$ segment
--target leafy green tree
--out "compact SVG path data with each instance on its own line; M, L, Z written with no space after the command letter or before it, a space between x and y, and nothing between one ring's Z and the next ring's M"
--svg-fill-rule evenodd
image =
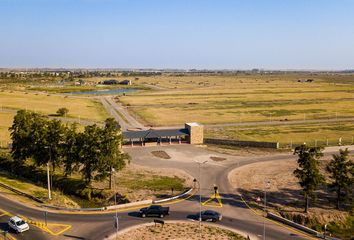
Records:
M309 203L309 197L313 197L315 192L319 186L324 180L324 178L321 174L318 167L319 163L318 161L321 156L323 156L321 148L317 147L311 148L305 145L302 145L295 148L294 154L298 155L298 168L294 171L294 175L299 179L299 183L303 190L305 199L305 211L307 214Z
M130 159L129 155L123 153L121 147L123 139L120 128L119 124L112 118L108 118L105 122L105 126L103 130L102 138L102 146L103 152L100 165L99 173L97 176L98 178L103 179L110 177L109 186L112 190L112 174L113 170L118 171L124 168L126 164Z
M12 126L9 129L11 133L12 145L11 152L13 159L21 164L28 158L32 157L35 150L35 143L36 137L33 133L33 129L36 123L40 122L41 117L37 114L32 112L23 110L19 110L15 116Z
M71 175L74 171L78 171L79 169L80 150L80 146L79 143L83 141L79 141L79 135L77 132L77 124L75 123L69 127L65 129L65 140L63 144L62 145L62 153L64 169L64 172L66 176Z
M64 108L59 108L56 113L60 116L66 116L68 114L69 110L67 108L63 107Z
M86 126L84 132L78 135L77 143L80 148L79 157L79 161L82 165L81 172L84 180L89 187L94 176L93 175L99 168L101 162L102 156L102 150L101 148L102 144L101 139L102 129L95 124L90 126Z
M349 153L348 148L344 150L340 149L338 154L334 154L332 159L330 163L328 164L326 169L330 174L330 178L334 181L329 185L335 189L337 196L336 206L339 210L340 206L342 191L347 195L353 189L354 183L354 163L349 157Z
M53 172L57 168L55 167L60 165L62 161L63 154L63 147L65 139L66 129L66 128L62 123L61 121L54 119L53 120L47 121L45 134L45 142L48 144L46 148L47 148L49 154L49 158L48 158L51 162L53 168Z

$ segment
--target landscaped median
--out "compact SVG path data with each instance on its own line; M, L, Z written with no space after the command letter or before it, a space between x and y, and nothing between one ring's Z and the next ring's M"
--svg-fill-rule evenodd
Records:
M199 239L218 240L246 240L247 238L239 233L236 232L231 229L218 225L206 223L203 223L200 229L198 222L176 221L165 221L163 225L159 224L149 223L136 226L123 230L118 233L118 239L115 235L110 237L109 239L113 240L117 239L120 240L142 240L140 239L151 240L175 239L182 240L195 240Z

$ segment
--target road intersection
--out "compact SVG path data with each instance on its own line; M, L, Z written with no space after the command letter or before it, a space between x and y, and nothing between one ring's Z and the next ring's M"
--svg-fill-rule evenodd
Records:
M306 235L282 225L266 220L249 208L237 191L230 186L228 179L228 173L235 168L256 162L292 159L296 158L291 153L283 154L247 157L239 157L217 154L228 159L222 162L215 162L211 160L200 166L201 176L201 199L204 204L201 209L217 207L217 211L221 212L225 218L219 223L249 236L253 239L263 239L264 223L266 227L266 239L309 239ZM87 213L48 211L46 227L44 217L45 209L31 208L4 197L0 193L0 226L2 230L6 229L6 222L11 215L19 215L28 219L31 226L31 231L19 234L9 233L17 239L105 239L115 233L113 222L115 211L105 212L91 212ZM159 168L176 168L184 171L198 180L198 165L194 160L198 161L216 154L199 147L188 145L176 145L169 147L147 147L127 148L126 152L132 155L133 163L141 165ZM199 192L194 190L194 194L184 199L164 204L171 206L171 213L165 220L188 220L186 216L199 212ZM117 210L120 222L120 230L133 226L153 221L150 219L144 219L137 217L137 211L140 206L135 208ZM158 159L149 153L156 148L166 150L173 158L168 160ZM216 199L211 200L214 193L214 184L219 187ZM338 148L331 148L327 153L335 152Z

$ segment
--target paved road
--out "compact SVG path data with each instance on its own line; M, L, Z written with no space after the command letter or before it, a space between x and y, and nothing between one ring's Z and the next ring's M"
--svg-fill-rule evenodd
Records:
M240 197L237 191L231 187L227 178L228 173L233 169L244 165L256 162L290 159L295 157L290 154L284 154L260 156L240 157L226 155L209 152L207 150L190 145L176 145L169 147L146 147L126 148L125 150L132 155L132 162L136 164L159 168L176 168L184 171L199 180L199 171L198 164L194 161L201 161L206 158L210 160L201 166L200 170L201 176L201 191L202 201L206 200L212 195L214 183L219 187L223 208L216 208L225 216L221 224L235 229L243 233L250 235L252 239L262 239L264 223L266 227L266 239L307 239L285 228L268 221L249 210ZM48 212L48 218L49 228L53 227L52 224L70 224L71 228L63 232L57 236L52 235L35 226L31 225L31 230L22 234L11 234L17 239L85 239L89 240L104 239L115 233L113 226L113 218L115 213L112 212L103 214L80 214L76 213L72 214ZM4 197L0 195L0 228L4 229L7 227L6 222L9 216L2 214L2 210L14 215L20 215L31 219L35 222L40 223L44 223L44 210L31 208ZM187 216L198 212L200 206L199 201L199 193L184 201L171 205L171 215L166 218L166 220L187 220ZM120 225L120 229L152 221L152 219L142 219L136 216L135 210L119 212ZM169 153L172 159L168 160L164 160L153 157L150 151L162 149ZM227 156L227 160L220 162L211 161L210 155ZM326 149L325 153L330 154L338 151L338 147ZM53 230L54 233L60 232L64 227L59 227ZM202 209L211 208L202 206Z
M110 96L106 96L104 97L99 97L99 99L107 111L108 112L109 112L111 116L115 118L116 120L120 125L122 130L125 131L132 128L144 129L144 126L134 119L121 104L117 104Z

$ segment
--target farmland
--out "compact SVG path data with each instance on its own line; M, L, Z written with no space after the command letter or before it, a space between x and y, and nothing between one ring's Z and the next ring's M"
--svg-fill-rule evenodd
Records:
M143 83L161 86L163 90L148 93L132 94L120 98L123 103L136 113L148 124L154 126L180 125L185 122L194 121L204 124L215 124L245 122L280 120L295 120L346 117L354 116L354 76L330 75L289 75L253 75L219 76L165 76L140 79ZM313 79L313 82L297 82L303 79Z

